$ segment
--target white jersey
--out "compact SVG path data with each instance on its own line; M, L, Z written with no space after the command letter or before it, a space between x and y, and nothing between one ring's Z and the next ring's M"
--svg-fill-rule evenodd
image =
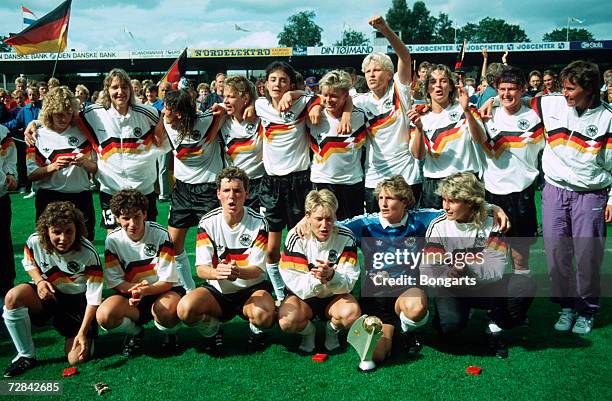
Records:
M252 122L244 120L239 122L232 118L228 118L222 125L220 130L223 140L225 156L228 165L240 168L245 171L248 177L252 179L261 178L265 172L263 161L263 150L264 128L259 118Z
M494 282L502 278L508 264L508 248L499 229L496 225L492 216L488 216L484 224L480 227L467 223L460 223L446 219L446 215L442 215L431 222L426 235L426 244L423 251L423 262L420 267L421 275L446 278L453 267L459 271L466 270L467 276L475 278L478 283Z
M17 181L17 156L16 147L13 139L10 135L9 130L4 125L0 125L0 197L1 197L7 194L6 181L6 176L10 174L14 176Z
M244 215L239 225L232 230L226 222L223 215L223 209L219 207L204 215L199 223L196 247L196 266L205 265L216 268L219 262L225 259L228 263L234 261L239 268L243 267L254 266L258 267L262 272L257 278L248 280L239 278L233 281L225 280L207 280L208 283L224 294L234 293L245 289L264 281L266 276L265 272L266 250L268 238L268 225L263 216L248 207L244 207Z
M305 95L294 100L291 108L282 113L275 109L271 103L265 98L258 98L255 103L256 113L260 117L264 127L263 159L265 169L268 175L283 176L295 172L307 170L310 164L309 151L309 139L306 126L307 115L314 106L320 104L319 96Z
M410 98L410 88L400 82L397 72L386 94L381 99L375 99L372 92L355 96L353 102L355 106L364 110L370 122L370 127L366 145L365 188L375 188L379 182L393 175L402 175L409 185L422 183L422 174L418 162L413 156L410 149L410 143L409 120L405 113L409 110Z
M84 133L77 127L71 127L61 133L57 132L45 127L38 129L38 137L34 147L28 147L26 151L26 163L28 176L37 169L54 163L61 156L75 156L80 153L89 159L92 157L92 147ZM44 179L34 182L36 188L40 188L65 193L76 193L90 190L90 185L88 173L83 167L72 165L57 171Z
M326 110L322 114L318 125L308 124L311 136L311 147L314 153L311 168L311 182L350 185L363 181L363 171L361 165L361 156L367 133L367 127L365 113L360 109L354 108L351 118L352 133L345 135L338 135L337 128L340 124L340 119L330 115Z
M592 109L586 109L580 117L574 107L568 107L564 96L552 94L532 99L532 107L542 119L546 133L547 145L544 150L542 161L543 170L547 182L557 187L572 191L591 191L610 187L612 183L612 108L603 103ZM608 205L612 205L612 186L608 198Z
M53 285L60 292L66 294L85 294L88 305L99 305L102 299L103 279L103 273L100 258L93 245L86 238L81 238L81 246L79 250L72 250L63 254L55 252L49 253L44 249L39 236L35 233L30 236L25 244L22 265L26 271L39 269L44 279Z
M303 300L315 297L324 298L336 295L350 293L360 275L360 269L357 255L356 240L349 229L342 227L336 227L337 232L333 232L328 240L320 243L315 237L299 239L293 228L287 235L285 242L285 247L282 253L279 268L282 277L288 289ZM318 264L317 260L325 261L334 265L335 273L331 280L325 284L311 274L310 270L312 266Z
M423 175L428 178L444 178L456 173L465 172L479 173L480 165L476 145L472 140L471 135L464 111L459 103L453 103L439 113L428 112L421 117L423 127L426 152L423 168ZM482 126L482 122L476 107L470 106L470 111L478 124Z
M174 247L168 231L160 225L154 222L146 221L144 236L140 241L135 242L130 239L122 228L117 228L108 235L105 242L105 264L104 269L108 288L113 288L124 282L134 283L135 284L145 280L150 284L161 281L177 284L178 280L176 271Z
M486 157L485 163L483 163L484 173L484 181L486 190L494 194L505 195L522 191L530 186L538 176L538 154L545 146L543 125L537 114L532 110L522 105L518 112L512 115L508 114L503 107L493 108L493 116L484 124L489 138L482 146Z
M179 133L168 124L164 123L165 129L170 140L174 155L174 174L177 180L190 184L211 183L215 182L216 176L223 168L223 164L220 145L217 139L217 129L215 129L219 117L214 117L210 110L204 113L197 113L197 120L191 135L187 135L179 142Z
M112 194L122 189L131 188L137 189L145 194L153 193L157 175L156 162L159 155L170 150L167 142L161 149L154 144L154 129L159 120L159 111L150 106L139 104L130 105L127 115L121 115L112 107L105 109L102 105L95 104L86 107L81 113L82 128L92 144L98 156L98 168L97 177L100 183L101 192Z

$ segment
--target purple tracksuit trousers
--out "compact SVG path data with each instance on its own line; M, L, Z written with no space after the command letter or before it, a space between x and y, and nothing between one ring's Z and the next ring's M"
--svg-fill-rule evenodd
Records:
M562 308L574 308L579 314L587 316L594 314L599 308L600 284L600 271L603 258L606 230L604 219L607 197L606 189L584 192L576 192L560 188L546 182L542 195L542 212L543 234L550 280L552 301L561 305ZM575 277L575 293L571 285L573 258L576 262Z

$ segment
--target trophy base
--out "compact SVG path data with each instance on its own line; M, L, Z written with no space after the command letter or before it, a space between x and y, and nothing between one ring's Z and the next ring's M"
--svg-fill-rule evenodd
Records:
M377 369L376 364L372 361L361 361L358 366L358 370L363 373L369 373L373 372Z

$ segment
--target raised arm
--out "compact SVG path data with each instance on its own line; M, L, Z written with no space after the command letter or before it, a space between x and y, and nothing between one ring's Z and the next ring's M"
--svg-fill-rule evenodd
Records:
M383 34L391 46L398 57L397 71L400 83L407 86L411 80L411 76L412 60L409 51L403 42L387 24L382 16L374 16L367 22L373 27Z

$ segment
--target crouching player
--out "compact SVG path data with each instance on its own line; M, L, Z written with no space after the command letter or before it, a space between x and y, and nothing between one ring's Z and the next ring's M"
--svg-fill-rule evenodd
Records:
M431 222L427 231L427 240L421 274L442 279L434 290L436 311L432 324L448 341L467 326L472 308L487 310L490 321L486 329L487 342L490 352L501 358L508 358L508 349L502 337L502 330L519 326L524 321L528 309L532 302L536 287L531 277L523 274L504 273L508 262L508 249L501 236L500 227L496 224L485 203L485 188L472 173L459 173L441 180L436 193L442 198L445 214Z
M299 350L305 353L312 353L315 348L315 326L311 321L315 316L327 321L326 328L325 347L329 352L339 347L338 334L340 330L348 328L360 315L360 308L354 297L350 294L360 274L355 238L348 229L335 226L338 202L334 194L326 188L318 191L313 190L306 197L305 210L310 232L303 238L299 237L295 227L288 233L285 243L285 248L281 256L280 273L289 291L289 295L279 307L279 324L282 331L303 335Z
M187 294L178 305L178 314L182 321L188 325L194 327L207 339L206 346L212 354L220 354L223 349L223 339L219 321L227 321L238 315L249 321L250 332L248 342L250 350L264 347L266 334L262 329L271 327L275 320L275 306L270 292L272 288L269 282L265 280L265 267L268 226L263 216L243 204L248 197L249 179L244 170L234 167L230 167L221 171L216 178L217 194L221 206L204 215L199 224L196 249L196 266L198 276L206 280L204 284Z
M29 237L24 248L23 266L33 282L18 285L10 290L6 296L3 316L6 327L17 350L18 355L4 372L4 377L12 377L22 374L36 365L36 354L31 332L31 323L40 325L52 317L54 326L60 334L65 337L64 350L70 364L76 364L85 361L90 355L93 348L93 338L97 336L97 325L95 321L96 310L101 301L103 275L99 257L94 247L86 238L85 217L71 202L53 202L47 206L37 222L36 232Z
M131 188L117 192L111 199L110 208L120 227L111 232L105 240L105 269L107 286L117 292L103 301L97 313L98 324L106 331L127 333L122 353L126 357L131 357L140 351L144 334L143 325L153 319L156 327L167 335L161 349L168 354L176 350L176 333L180 327L176 309L184 289L178 286L173 245L167 230L155 222L145 221L147 217L148 198L139 191Z

